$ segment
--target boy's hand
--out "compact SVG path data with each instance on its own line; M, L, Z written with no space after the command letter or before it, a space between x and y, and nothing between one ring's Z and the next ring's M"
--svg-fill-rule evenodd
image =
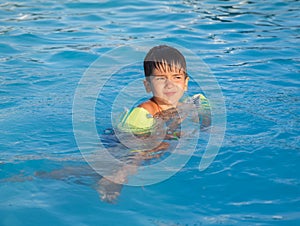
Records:
M158 120L162 120L164 124L164 122L169 122L168 124L168 128L169 132L173 133L178 127L184 119L180 117L179 113L177 108L170 108L170 109L159 112L154 115L154 118Z
M178 116L178 112L176 108L171 108L157 113L152 117L159 119L161 119L165 121L167 121L174 118L178 118L179 114Z

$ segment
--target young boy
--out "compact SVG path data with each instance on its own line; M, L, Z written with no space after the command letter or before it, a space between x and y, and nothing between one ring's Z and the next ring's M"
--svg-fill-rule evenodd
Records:
M189 78L187 72L186 62L184 56L176 49L172 47L164 45L152 47L144 59L144 71L145 77L144 84L145 88L148 93L152 92L153 96L151 98L125 114L118 127L121 132L126 133L134 134L134 136L153 138L153 142L158 131L164 123L168 124L167 134L163 134L165 140L176 136L177 138L181 135L175 134L176 129L180 126L182 119L177 112L177 108L181 105L180 100L186 90L187 92ZM128 175L134 173L137 169L121 169L112 176L114 182L118 181L118 184L114 183L104 177L99 183L99 192L102 196L102 200L110 202L114 201L120 193L122 185L126 180ZM159 151L168 149L169 145L167 142L161 142L149 150L142 150L135 156L134 161L135 165L138 166L142 160L149 159L156 157L160 157L162 153Z
M172 47L164 45L152 47L144 59L144 72L145 76L144 85L147 93L152 92L153 97L142 103L137 107L128 112L122 120L119 126L120 130L131 132L137 135L149 133L153 130L153 127L157 118L170 119L176 115L176 109L178 105L180 105L179 101L188 87L189 78L186 71L186 62L184 56L176 49Z

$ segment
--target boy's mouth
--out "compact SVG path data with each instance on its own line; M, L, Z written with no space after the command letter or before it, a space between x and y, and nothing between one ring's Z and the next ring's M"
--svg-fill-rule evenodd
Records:
M165 92L164 95L166 95L168 97L172 96L176 94L176 92Z

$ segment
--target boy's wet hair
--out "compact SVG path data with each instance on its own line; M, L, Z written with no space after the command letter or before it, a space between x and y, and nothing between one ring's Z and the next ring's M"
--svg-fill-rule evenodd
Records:
M186 62L184 56L176 49L172 47L165 45L158 45L160 46L156 46L149 50L144 60L144 69L145 77L147 77L151 76L154 69L159 69L164 67L165 71L167 66L169 70L171 69L175 66L179 71L183 71L183 72L187 77L186 66Z

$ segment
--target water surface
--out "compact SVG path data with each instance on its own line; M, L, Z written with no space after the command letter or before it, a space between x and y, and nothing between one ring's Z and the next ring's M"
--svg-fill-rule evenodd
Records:
M121 222L126 225L296 225L300 222L299 157L299 104L300 100L299 83L300 60L299 56L300 2L295 0L255 1L195 1L191 0L181 1L82 1L78 0L56 1L21 0L0 3L0 163L0 225L117 225ZM213 164L203 172L197 171L203 150L198 149L186 166L169 180L147 187L125 187L116 205L101 202L95 189L98 177L93 171L89 171L85 162L82 158L75 141L72 124L72 103L75 90L81 77L90 64L102 54L121 45L147 40L168 41L192 50L208 65L218 81L226 100L227 114L227 129L223 145ZM66 171L52 178L40 178L35 176L34 172L43 170L48 172L62 169Z

